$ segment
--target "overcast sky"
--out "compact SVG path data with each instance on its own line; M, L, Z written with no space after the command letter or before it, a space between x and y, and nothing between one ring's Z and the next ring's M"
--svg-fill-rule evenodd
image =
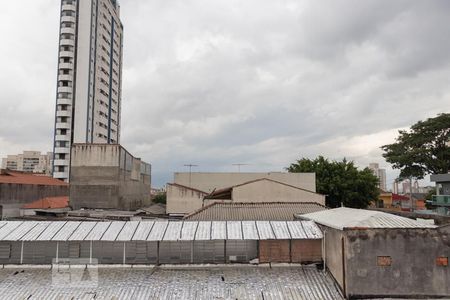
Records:
M343 1L257 0L121 0L121 11L124 33L122 144L132 153L153 164L153 184L158 187L172 180L172 172L188 170L183 164L198 164L194 171L237 171L236 163L249 164L241 167L241 171L281 171L296 159L321 155L334 159L346 157L362 167L371 162L379 162L382 167L390 168L382 157L380 146L394 141L398 129L408 127L417 121L450 110L450 1L350 0ZM0 157L26 150L52 151L54 121L59 13L59 0L23 0L19 1L3 1L0 16ZM388 188L397 173L388 169Z

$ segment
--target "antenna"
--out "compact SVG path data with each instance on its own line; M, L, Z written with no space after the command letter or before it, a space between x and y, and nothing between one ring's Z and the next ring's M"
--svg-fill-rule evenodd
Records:
M192 164L186 164L183 166L188 167L189 167L189 187L191 187L191 178L192 168L194 167L198 167L198 165Z
M240 173L241 166L246 166L250 164L238 163L236 163L231 165L239 167L238 168L238 172Z

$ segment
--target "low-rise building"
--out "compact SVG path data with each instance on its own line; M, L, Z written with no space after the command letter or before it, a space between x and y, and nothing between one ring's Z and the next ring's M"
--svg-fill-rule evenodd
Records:
M46 176L41 176L29 173L6 170L0 170L0 216L3 218L15 217L20 216L20 208L24 205L43 198L59 196L68 196L69 192L69 185L66 183L56 179Z
M448 285L450 274L448 259L450 251L450 226L439 227L383 212L344 208L337 208L303 215L299 218L313 221L319 224L323 232L324 263L336 280L347 299L374 298L383 298L387 297L404 298L414 297L421 298L450 297L450 285Z
M138 158L133 157L126 149L117 144L75 144L72 146L70 176L70 205L73 209L90 208L134 210L145 206L149 206L151 201L150 188L151 190L151 165L142 161Z
M289 221L294 220L296 215L305 214L324 210L328 209L324 206L314 202L280 202L246 203L220 202L214 202L184 217L185 220L206 221L244 221L254 220L277 221Z

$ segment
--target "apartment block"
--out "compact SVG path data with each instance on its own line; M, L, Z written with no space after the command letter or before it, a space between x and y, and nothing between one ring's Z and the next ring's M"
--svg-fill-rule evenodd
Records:
M381 190L386 191L387 188L386 183L386 169L384 169L380 168L378 163L370 163L368 168L372 171L375 176L379 179L379 183L378 186Z
M120 20L120 8L118 2L114 0L61 0L61 7L58 70L55 121L54 144L54 164L53 177L69 181L70 155L70 147L74 143L118 144L120 140L121 86L122 78L122 62L123 26Z
M38 151L25 151L21 154L13 155L7 155L7 157L2 159L2 169L8 169L14 171L19 171L33 173L41 173L45 174L50 175L52 170L52 163L53 153L48 151L45 155Z

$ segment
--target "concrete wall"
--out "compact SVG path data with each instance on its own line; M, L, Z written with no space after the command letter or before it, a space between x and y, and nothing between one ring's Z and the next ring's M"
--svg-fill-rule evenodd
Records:
M168 184L166 190L167 194L167 205L166 210L168 214L187 214L201 208L203 203L203 197L208 194L204 193L184 187L176 185Z
M278 181L298 187L315 192L316 191L315 180L315 173L285 173L279 172L257 173L197 173L195 172L191 173L188 172L184 173L174 173L174 183L195 188L196 189L210 193L215 189L225 188L262 178L267 178Z
M326 227L321 227L324 237L322 241L323 245L323 252L324 263L339 285L343 290L344 282L344 270L343 265L342 242L343 236L344 236L342 231Z
M325 196L311 192L267 180L262 180L233 188L232 193L232 198L233 202L315 202L325 206Z
M347 294L352 297L365 296L387 296L418 297L445 296L450 298L450 266L437 266L437 257L450 257L450 236L448 229L439 231L434 229L373 229L371 230L349 230L345 232L346 238L346 262L347 270L346 274L347 288ZM379 262L379 257L389 257L390 266Z
M67 186L34 185L28 184L18 184L0 183L0 204L3 208L3 217L15 217L20 216L20 207L26 204L46 197L63 196L69 195L69 187Z
M135 158L119 145L76 144L72 148L72 160L70 178L70 204L74 209L87 208L118 209L131 210L150 205L151 201L150 197L151 181L151 167L137 158Z

